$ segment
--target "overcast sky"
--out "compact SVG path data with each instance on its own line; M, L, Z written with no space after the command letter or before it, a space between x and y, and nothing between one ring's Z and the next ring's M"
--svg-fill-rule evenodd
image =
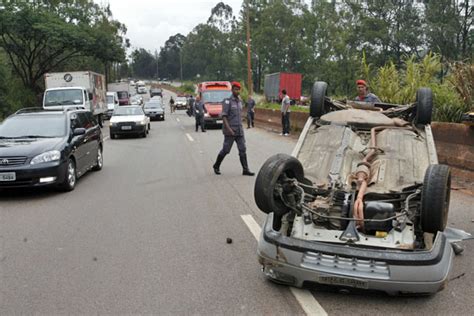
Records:
M186 35L199 23L205 23L210 15L213 7L221 1L218 0L93 0L101 4L109 3L113 14L114 18L125 24L128 28L127 35L131 42L132 48L141 47L154 52L155 49L159 50L170 36L179 33ZM239 14L242 3L242 0L224 0L223 2L231 6L236 16Z

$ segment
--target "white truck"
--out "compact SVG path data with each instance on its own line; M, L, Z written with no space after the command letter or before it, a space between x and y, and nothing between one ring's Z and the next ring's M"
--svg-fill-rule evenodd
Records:
M89 110L96 116L101 127L102 127L104 114L107 112L106 89L106 83L105 76L100 74L89 71L81 71L79 72L67 72L49 73L45 74L45 91L43 99L43 108L52 110L63 109L68 107L75 108L83 108Z

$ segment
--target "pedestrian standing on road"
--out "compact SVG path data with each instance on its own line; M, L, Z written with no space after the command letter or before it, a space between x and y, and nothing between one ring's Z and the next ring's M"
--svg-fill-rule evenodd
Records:
M194 108L195 100L193 96L194 95L190 95L189 99L188 100L188 108L187 113L189 117L193 116L194 114Z
M247 121L248 129L252 127L254 127L255 111L255 102L252 97L252 96L249 95L246 106L247 106Z
M173 113L175 109L174 108L174 104L175 102L172 96L171 97L169 102L170 106L170 110L172 114Z
M200 96L197 96L195 101L194 104L195 126L195 131L198 132L198 128L200 124L202 132L206 132L205 128L204 117L204 113L208 113L203 102L201 101Z
M288 136L290 132L290 114L291 110L290 109L291 101L288 95L287 94L286 90L282 90L282 94L283 96L281 104L282 127L282 132L280 135Z
M246 152L246 145L241 115L242 109L242 102L239 97L241 89L241 85L237 82L232 82L232 95L230 98L224 99L222 112L224 141L223 146L217 157L217 159L213 167L215 174L220 176L220 166L226 155L230 152L234 142L236 142L238 147L240 161L243 169L242 174L248 176L254 176L254 173L249 170Z

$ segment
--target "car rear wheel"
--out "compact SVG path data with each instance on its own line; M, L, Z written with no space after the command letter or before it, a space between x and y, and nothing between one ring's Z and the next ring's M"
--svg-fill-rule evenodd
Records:
M320 81L316 81L313 85L311 93L310 116L314 118L318 118L320 117L329 111L326 105L325 100L327 95L327 91L328 83Z
M450 199L451 174L449 167L445 165L430 165L426 171L424 179L421 200L421 227L424 232L432 233L434 234L445 229L447 222Z
M425 125L431 123L433 107L433 94L431 88L418 88L416 96L416 103L415 124L420 124Z
M67 192L70 191L74 190L77 181L77 177L76 166L75 161L71 158L70 157L68 161L66 173L62 183L59 186L60 190Z
M103 153L102 148L103 147L99 146L97 152L96 164L95 165L92 170L96 171L100 171L103 167Z
M284 205L283 201L281 199L280 194L283 182L286 178L295 179L300 182L305 181L303 168L299 160L291 156L284 154L276 154L268 159L263 165L258 174L257 177L254 189L254 197L257 205L261 211L267 214L273 212L274 214L274 229L279 229L281 222L281 217L289 211L288 207Z

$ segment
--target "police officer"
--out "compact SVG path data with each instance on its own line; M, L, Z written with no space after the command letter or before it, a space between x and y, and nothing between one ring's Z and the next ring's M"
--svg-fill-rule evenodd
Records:
M204 104L201 100L199 95L198 95L194 103L195 125L195 129L197 133L199 125L201 126L201 130L202 132L206 132L205 128L204 119L204 113L207 113L207 111Z
M248 127L246 128L256 127L254 126L255 112L255 102L251 96L249 96L247 102L247 123Z
M187 113L189 117L193 116L194 114L194 106L195 100L193 96L194 95L190 95L189 99L188 100L188 108Z
M244 133L241 116L242 108L242 103L239 97L241 88L240 82L232 82L232 96L223 101L223 108L222 112L224 141L223 146L217 157L217 159L213 167L215 174L220 175L220 166L224 158L230 151L235 141L238 147L240 160L243 170L243 175L250 176L254 176L254 173L249 170L248 166Z

